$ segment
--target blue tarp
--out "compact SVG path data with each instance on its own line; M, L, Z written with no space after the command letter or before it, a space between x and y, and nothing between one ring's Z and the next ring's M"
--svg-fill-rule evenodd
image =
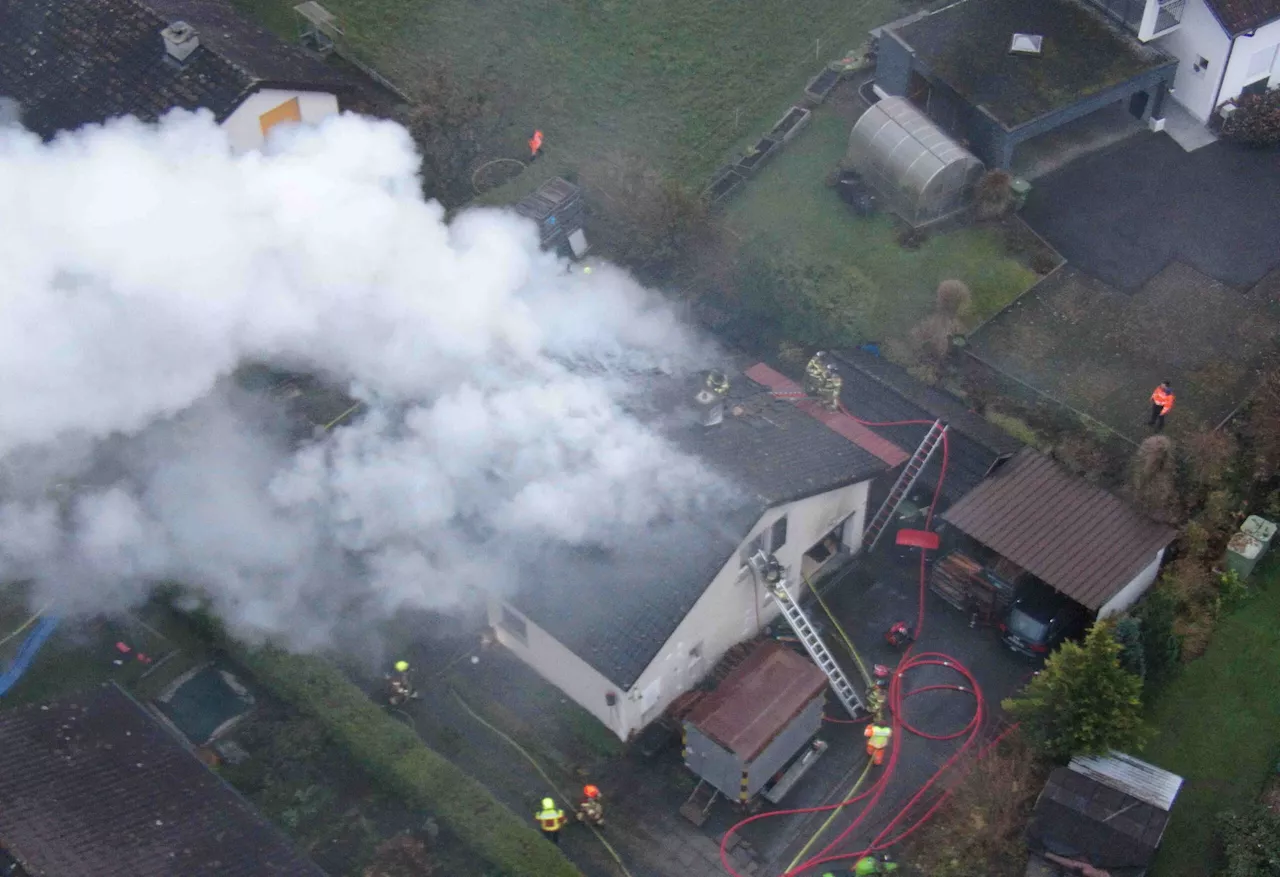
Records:
M0 677L0 696L6 694L27 670L38 652L58 625L58 618L50 616L45 616L40 618L19 648L12 663Z

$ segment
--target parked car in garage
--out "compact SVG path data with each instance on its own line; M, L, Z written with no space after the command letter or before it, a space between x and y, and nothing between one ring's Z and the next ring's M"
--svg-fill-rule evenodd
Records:
M1081 637L1088 626L1089 616L1084 607L1057 591L1037 581L1032 581L1021 586L1000 627L1004 644L1013 650L1032 657L1046 655L1065 640Z

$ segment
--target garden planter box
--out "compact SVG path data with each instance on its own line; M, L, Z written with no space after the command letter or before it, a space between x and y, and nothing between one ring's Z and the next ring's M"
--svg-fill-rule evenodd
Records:
M735 171L744 177L750 177L768 162L780 144L776 141L768 137L763 137L752 147L752 151L740 159L733 167Z
M768 137L777 141L782 144L789 142L809 121L812 113L807 109L794 105L779 121L768 134Z
M805 95L816 103L822 103L839 82L843 75L841 71L826 68L809 82L804 91Z
M714 174L711 183L702 195L708 204L714 205L724 200L741 186L745 179L733 166L725 166Z

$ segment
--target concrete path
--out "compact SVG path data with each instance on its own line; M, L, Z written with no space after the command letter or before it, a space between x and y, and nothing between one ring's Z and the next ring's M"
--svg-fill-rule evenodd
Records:
M1185 152L1192 152L1216 142L1218 137L1187 110L1172 100L1168 100L1165 105L1165 122L1164 133L1175 141Z

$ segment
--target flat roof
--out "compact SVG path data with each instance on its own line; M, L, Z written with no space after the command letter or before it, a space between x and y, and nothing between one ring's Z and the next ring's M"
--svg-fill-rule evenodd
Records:
M889 30L911 49L927 73L949 86L970 104L984 108L1008 130L1017 127L1142 74L1177 62L1153 46L1142 44L1107 20L1103 13L1074 0L962 0L928 15ZM1044 36L1043 53L1033 56L1016 55L1008 51L1013 33Z
M685 720L717 743L746 761L752 760L816 698L826 690L827 680L822 671L807 658L774 641L764 641L713 692L697 704Z

